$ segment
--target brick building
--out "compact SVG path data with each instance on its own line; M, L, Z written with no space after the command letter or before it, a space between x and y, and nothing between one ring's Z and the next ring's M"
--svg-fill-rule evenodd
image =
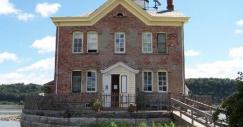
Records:
M148 94L173 93L184 93L184 50L183 25L190 19L177 11L174 11L173 0L167 0L167 9L164 11L150 11L145 9L146 0L143 1L139 0L108 0L104 4L95 11L90 14L74 17L53 17L52 19L57 28L56 39L56 56L55 69L54 92L59 95L65 94L103 94L110 95L114 94L125 95L134 95L140 93ZM121 97L116 99L108 98L112 103L103 105L105 107L109 107L114 104L128 101Z

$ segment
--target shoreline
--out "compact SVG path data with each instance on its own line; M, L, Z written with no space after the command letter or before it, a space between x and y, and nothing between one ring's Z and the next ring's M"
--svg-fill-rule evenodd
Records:
M21 115L0 115L0 121L20 121Z

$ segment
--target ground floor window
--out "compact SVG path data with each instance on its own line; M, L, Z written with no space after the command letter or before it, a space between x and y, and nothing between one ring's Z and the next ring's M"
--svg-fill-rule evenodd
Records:
M96 72L94 71L88 71L87 74L87 92L96 92Z
M143 88L145 92L152 92L152 72L143 72L143 84L144 88Z
M81 91L81 71L73 71L72 74L72 93L80 93Z
M168 88L166 87L168 87L167 82L167 72L163 72L165 71L161 72L158 72L158 86L159 92L167 92Z

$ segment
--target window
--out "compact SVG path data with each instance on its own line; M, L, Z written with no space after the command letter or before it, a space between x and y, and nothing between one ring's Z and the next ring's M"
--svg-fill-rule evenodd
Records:
M167 92L168 91L167 84L167 72L158 72L158 91L161 92Z
M88 71L87 74L87 92L96 92L96 72L94 71Z
M121 32L117 32L116 34L115 32L115 53L125 53L125 33Z
M157 37L158 49L158 53L166 53L167 52L166 43L166 33L157 33Z
M145 72L143 73L143 77L144 91L147 92L152 92L152 72Z
M97 32L88 32L87 35L87 44L88 52L97 52L98 48L98 36Z
M122 93L127 93L127 76L126 75L122 75L121 78L121 85L122 89L121 87Z
M142 48L143 52L144 53L152 53L153 52L152 47L152 33L150 32L144 32L142 35L142 46L143 50Z
M79 71L73 71L72 74L72 93L81 93L81 72Z
M83 33L81 32L74 32L73 35L73 53L82 53L83 51Z

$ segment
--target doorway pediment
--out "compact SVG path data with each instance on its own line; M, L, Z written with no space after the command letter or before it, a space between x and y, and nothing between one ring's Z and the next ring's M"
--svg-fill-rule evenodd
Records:
M102 72L103 74L111 71L114 69L121 67L135 74L139 73L139 70L136 70L121 62L119 62L115 64L105 69L106 70L101 70L101 74Z

